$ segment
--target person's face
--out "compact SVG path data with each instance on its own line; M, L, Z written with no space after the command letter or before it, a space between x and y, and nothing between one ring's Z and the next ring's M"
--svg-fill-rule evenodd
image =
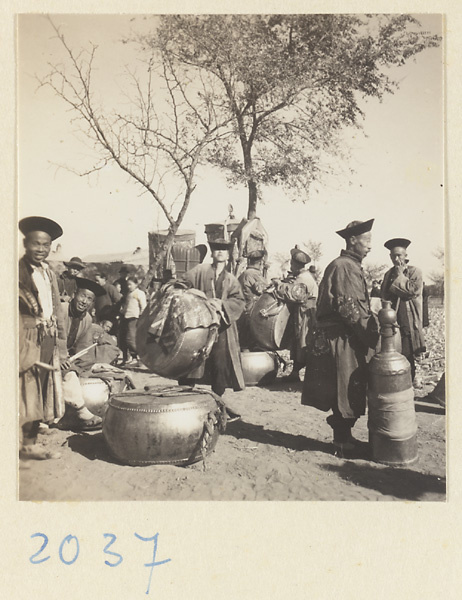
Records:
M108 333L111 331L112 327L112 323L109 321L104 321L101 325L103 330Z
M72 277L76 277L79 273L79 269L78 269L71 267L68 270L70 276Z
M76 308L77 312L82 313L89 310L93 303L95 296L94 292L90 290L84 289L78 289L73 299L75 308Z
M106 283L106 279L105 278L98 275L97 274L95 278L97 282L100 286L102 286Z
M35 264L39 264L48 257L51 249L51 236L45 232L35 231L27 234L24 240L25 253L28 259Z
M130 280L128 281L127 282L127 288L129 292L132 292L138 287L136 283Z
M290 262L290 271L293 273L299 273L303 270L304 264L297 261L292 258Z
M371 232L368 232L355 236L350 239L351 249L363 259L367 256L371 249L371 244L372 236Z
M390 254L390 258L394 266L403 266L406 264L406 260L407 254L406 249L401 247L396 247L391 250Z
M229 257L229 253L227 249L217 249L212 251L212 260L215 265L219 263L226 263Z

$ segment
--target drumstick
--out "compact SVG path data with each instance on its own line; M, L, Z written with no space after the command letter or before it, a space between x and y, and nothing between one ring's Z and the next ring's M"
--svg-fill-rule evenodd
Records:
M52 365L44 363L40 361L38 361L34 363L34 366L36 366L45 370L50 371L56 371L59 369L54 368Z
M97 343L93 343L93 344L86 348L73 355L73 356L68 359L68 361L72 363L73 362L82 356L90 350L98 345Z

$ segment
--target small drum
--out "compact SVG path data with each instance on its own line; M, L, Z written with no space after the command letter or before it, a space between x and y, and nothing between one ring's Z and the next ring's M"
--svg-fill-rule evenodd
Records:
M287 305L282 302L277 300L270 293L264 292L256 302L250 314L250 328L253 338L261 349L270 350L276 350L281 349L285 332L290 318L290 313Z
M85 406L95 415L102 417L106 411L109 398L112 393L117 393L122 392L131 387L131 382L125 379L103 379L96 377L81 377L80 382Z
M269 352L242 352L241 355L242 368L246 387L247 386L254 386L272 383L276 379L278 368L278 361L275 353Z
M176 387L151 389L149 391L135 390L111 396L103 421L103 436L113 456L122 463L133 465L151 465L160 464L185 465L201 460L214 449L217 442L220 426L224 426L223 414L212 394L203 388Z

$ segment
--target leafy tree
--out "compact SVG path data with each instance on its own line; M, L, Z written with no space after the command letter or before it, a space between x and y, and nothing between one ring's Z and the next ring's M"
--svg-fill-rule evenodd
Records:
M159 48L182 71L181 79L204 84L203 100L216 112L218 122L230 118L230 128L208 148L207 160L225 171L230 183L244 183L249 188L248 219L255 216L262 185L282 185L305 202L311 185L333 170L331 157L347 158L349 152L341 135L347 127L362 127L361 101L368 98L382 98L385 94L394 92L398 85L389 68L402 66L407 60L426 49L440 45L440 38L420 30L420 22L408 15L363 15L317 14L306 15L164 15L155 33L138 39L146 46Z

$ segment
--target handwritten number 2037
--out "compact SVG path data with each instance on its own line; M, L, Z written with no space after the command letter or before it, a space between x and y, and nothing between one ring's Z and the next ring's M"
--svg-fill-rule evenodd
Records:
M59 547L58 555L61 562L66 565L72 565L78 558L80 551L80 545L77 537L72 535L67 535L62 541ZM143 565L150 568L148 584L146 594L149 594L150 590L152 575L154 567L170 562L170 558L160 561L156 561L157 548L158 544L158 533L151 537L144 537L136 533L135 537L142 541L149 542L153 542L153 550L152 561ZM110 549L118 537L111 533L106 533L102 535L108 541L103 549L103 553L111 558L104 561L105 564L110 567L117 567L123 562L123 558L121 554ZM34 533L30 538L42 538L42 543L39 549L29 557L29 562L35 565L40 564L50 559L50 555L42 556L48 544L48 536L43 533Z

